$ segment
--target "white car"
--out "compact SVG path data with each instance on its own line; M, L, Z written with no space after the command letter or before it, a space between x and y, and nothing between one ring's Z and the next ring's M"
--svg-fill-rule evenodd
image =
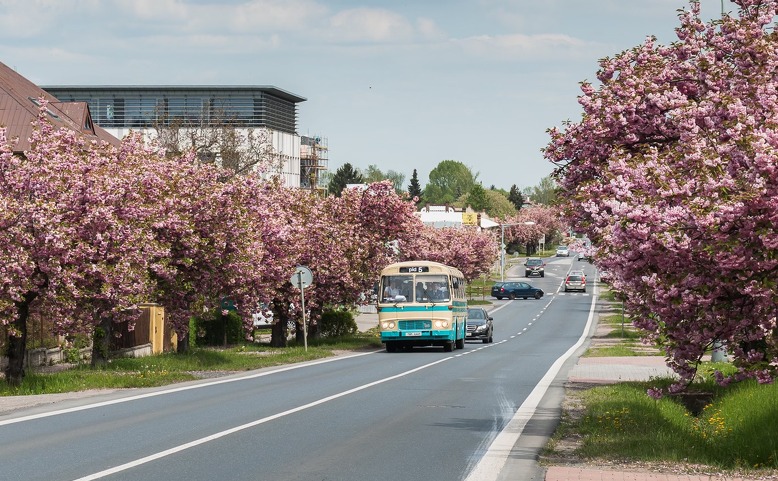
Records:
M252 316L253 326L258 329L265 328L272 328L274 321L273 312L264 305L260 305L259 312L253 313Z
M569 251L568 246L564 245L558 245L556 251L556 256L558 257L562 256L565 257L569 257Z

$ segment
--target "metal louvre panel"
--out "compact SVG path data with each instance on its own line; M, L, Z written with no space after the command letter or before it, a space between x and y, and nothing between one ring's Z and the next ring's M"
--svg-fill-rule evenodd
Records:
M414 330L431 329L432 325L431 321L427 320L408 320L406 321L399 321L398 326L400 330Z

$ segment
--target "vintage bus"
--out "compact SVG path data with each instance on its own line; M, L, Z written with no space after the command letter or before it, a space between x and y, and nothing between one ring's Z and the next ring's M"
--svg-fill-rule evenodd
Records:
M467 306L464 275L457 269L440 263L428 261L408 261L388 265L382 270L378 289L378 314L381 342L385 344L387 352L395 352L412 348L414 346L442 346L447 353L465 347Z

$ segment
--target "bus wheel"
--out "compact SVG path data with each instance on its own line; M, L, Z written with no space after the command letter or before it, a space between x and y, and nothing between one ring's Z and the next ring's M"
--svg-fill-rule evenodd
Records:
M464 349L465 340L463 339L457 339L456 342L456 348L459 349Z
M387 342L386 345L386 351L389 353L393 353L397 351L397 347L394 343L390 342Z
M452 341L447 341L444 345L444 352L452 352L454 348L454 342Z

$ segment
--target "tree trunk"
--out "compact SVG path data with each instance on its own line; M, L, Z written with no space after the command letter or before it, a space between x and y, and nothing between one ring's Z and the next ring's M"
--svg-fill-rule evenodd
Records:
M112 317L109 316L101 319L99 325L94 329L91 362L92 367L102 366L108 363L110 350L110 341L112 333L112 325L113 327Z
M310 315L308 319L308 339L321 339L321 334L319 327L318 320L320 320L324 311L320 308L310 310Z
M305 334L304 327L302 323L298 321L295 321L296 328L295 335L295 339L298 344L304 344L305 340Z
M288 307L286 306L277 309L273 309L274 318L276 321L272 328L271 335L271 341L270 343L271 347L288 347L288 333L287 329L288 323ZM278 303L274 303L276 306Z
M319 339L321 338L321 334L319 328L318 322L310 322L309 320L308 325L308 338L309 340L314 339Z
M189 332L184 334L178 333L178 336L176 352L179 354L186 354L189 350Z
M37 296L37 293L28 292L24 296L22 301L15 303L17 314L16 319L9 324L7 343L7 348L8 364L5 370L5 376L7 384L15 387L21 385L25 374L24 367L24 362L26 351L27 329L27 321L29 317L30 305Z

